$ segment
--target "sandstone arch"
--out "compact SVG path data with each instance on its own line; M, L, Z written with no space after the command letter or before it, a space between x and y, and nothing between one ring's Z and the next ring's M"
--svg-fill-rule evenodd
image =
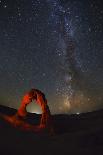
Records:
M43 132L47 131L48 132L52 135L54 135L54 127L53 127L51 115L50 110L47 104L47 101L44 94L39 90L35 89L31 89L30 91L25 94L21 102L21 104L19 108L16 113L17 114L12 115L8 115L1 113L0 112L0 117L3 118L3 119L14 127L15 127L21 130L28 131L39 132ZM27 114L28 114L26 110L27 105L31 103L33 101L31 100L36 100L37 104L39 104L40 105L42 110L42 114L41 118L40 123L39 125L33 125L27 122L26 119L26 115L28 118Z
M21 102L21 104L15 116L21 118L25 118L27 114L27 110L26 109L27 105L31 103L33 99L34 100L35 100L38 105L39 103L39 107L40 106L42 110L42 114L40 123L39 127L42 128L51 128L52 125L51 116L50 110L48 105L47 104L47 99L45 97L44 93L37 89L31 89L30 91L25 94Z

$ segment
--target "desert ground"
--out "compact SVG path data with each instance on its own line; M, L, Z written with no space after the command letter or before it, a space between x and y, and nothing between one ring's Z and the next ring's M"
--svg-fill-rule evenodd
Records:
M77 115L76 114L68 115L62 114L54 115L52 116L55 133L54 135L51 135L47 133L39 133L23 131L13 127L1 117L0 118L0 155L12 154L14 155L18 154L27 155L66 155L66 154L71 155L82 155L80 154L87 155L103 155L103 110L98 110L100 111L96 111ZM39 124L40 119L41 115L37 114L28 113L26 120L29 123L35 125ZM0 113L1 113L5 115L10 115L8 116L15 114L17 110L15 109L3 106L0 106Z

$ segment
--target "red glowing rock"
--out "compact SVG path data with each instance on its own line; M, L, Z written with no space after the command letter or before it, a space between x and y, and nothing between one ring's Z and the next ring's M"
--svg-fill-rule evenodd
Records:
M30 91L25 94L21 102L21 104L16 114L12 116L10 116L2 114L0 116L5 120L11 124L13 126L23 130L30 131L38 132L45 131L45 130L48 131L53 134L53 128L51 115L50 110L47 104L47 101L44 94L39 90L35 89L31 89ZM26 109L27 105L31 103L33 99L34 100L35 100L38 105L39 103L39 107L40 106L42 110L42 114L41 118L40 123L39 125L32 125L25 121L25 119L27 115L27 111Z

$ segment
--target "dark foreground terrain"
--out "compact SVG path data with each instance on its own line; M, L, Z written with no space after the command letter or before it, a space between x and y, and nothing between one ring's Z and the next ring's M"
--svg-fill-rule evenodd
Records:
M47 134L33 133L31 132L21 131L15 128L14 128L6 122L1 118L0 119L0 155L7 155L5 154L12 155L10 154L17 155L15 154L21 155L19 154L26 155L76 155L89 155L103 155L103 110L99 110L101 111L97 111L89 113L77 115L54 115L53 118L54 125L55 131L55 135L51 136ZM27 120L30 124L35 124L33 125L39 124L40 119L41 115L33 114L28 113ZM17 111L14 109L2 106L0 106L0 113L2 113L8 115L12 115Z

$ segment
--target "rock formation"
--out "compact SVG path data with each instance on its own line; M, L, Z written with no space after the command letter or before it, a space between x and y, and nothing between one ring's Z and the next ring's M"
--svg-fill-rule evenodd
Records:
M40 123L40 126L38 126L42 129L43 128L52 130L52 125L51 114L49 108L47 104L47 101L44 94L39 90L35 89L31 89L30 91L25 94L22 100L20 107L15 115L17 119L18 118L25 118L27 116L27 112L26 109L27 105L31 103L33 99L34 100L35 100L37 104L39 104L42 110L42 115Z
M39 90L35 89L31 89L30 91L25 94L21 102L21 104L19 108L16 113L16 114L9 116L11 115L5 115L7 114L0 113L0 117L2 118L14 127L15 127L21 130L28 131L38 132L42 132L46 131L53 135L54 134L54 130L53 127L51 114L49 108L47 104L47 101L44 94ZM33 125L27 122L26 119L26 115L28 118L27 114L28 114L26 109L27 105L31 103L33 99L34 100L35 100L38 105L39 103L39 107L40 106L42 110L42 114L41 118L40 123L39 125Z

